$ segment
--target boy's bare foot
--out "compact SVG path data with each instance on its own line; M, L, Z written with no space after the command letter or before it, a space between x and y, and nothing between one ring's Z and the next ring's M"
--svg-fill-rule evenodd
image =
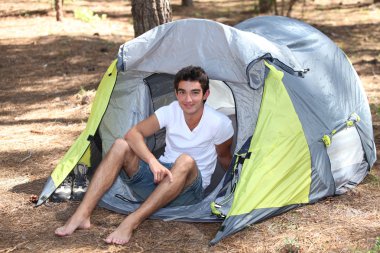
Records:
M91 225L90 220L89 218L84 219L80 219L73 216L66 222L66 223L64 226L60 227L55 230L55 234L58 236L66 236L70 235L77 229L86 229L90 228Z
M132 235L134 229L136 229L138 225L134 224L132 216L128 216L118 227L115 231L110 234L104 241L109 244L115 244L122 245L128 243Z

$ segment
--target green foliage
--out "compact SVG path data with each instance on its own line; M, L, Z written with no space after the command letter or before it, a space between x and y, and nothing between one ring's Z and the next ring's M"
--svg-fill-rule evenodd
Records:
M363 181L363 184L368 184L372 187L375 187L380 189L380 177L376 175L375 169L373 169L365 178ZM374 190L376 190L375 188Z
M376 240L375 244L372 249L367 252L368 253L380 253L380 237L377 237Z
M280 253L300 253L301 251L300 246L296 243L297 242L293 239L286 238L285 243L285 245L280 249Z
M104 20L108 17L107 16L106 14L101 14L100 18L99 15L94 13L93 11L87 8L79 8L74 10L74 16L75 18L85 22L91 22L95 21Z
M375 104L371 103L370 106L371 113L374 114L379 117L380 115L380 106L379 104Z
M88 92L86 90L83 86L80 86L80 89L78 93L80 95L84 95Z

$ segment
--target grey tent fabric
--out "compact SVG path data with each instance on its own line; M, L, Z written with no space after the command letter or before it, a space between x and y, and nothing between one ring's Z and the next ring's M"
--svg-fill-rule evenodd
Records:
M278 208L261 209L257 209L249 213L238 216L234 216L225 220L216 235L214 239L210 241L210 245L214 245L222 239L227 236L235 233L243 228L247 227L250 225L280 214L295 208L300 205L292 205Z
M157 73L173 76L182 66L197 65L203 67L211 78L223 82L231 89L235 103L235 109L237 121L237 142L235 151L236 155L255 130L257 119L259 115L266 74L269 70L265 66L264 61L268 62L284 73L283 82L299 118L308 144L312 164L309 202L313 203L324 197L333 195L361 181L377 158L373 137L371 117L367 100L358 77L347 57L333 42L316 29L302 22L290 18L272 16L254 18L241 23L234 28L213 21L196 19L181 20L162 25L121 46L118 55L118 77L109 105L99 128L104 152L108 150L116 138L122 137L127 130L141 120L153 113L153 104L149 89L143 79ZM354 112L362 118L354 124L363 146L362 151L355 154L364 156L361 162L350 166L353 176L340 183L338 191L331 168L330 158L322 138L327 134L334 143L333 133L336 128L347 122ZM231 183L234 178L232 168L215 189L201 202L193 206L163 208L155 213L152 218L200 221L222 221L219 217L211 215L210 203L217 198L224 198L221 189ZM299 206L297 204L283 207L258 209L246 214L226 218L213 243L252 224ZM131 191L118 179L109 191L103 196L100 205L112 210L123 213L133 212L139 205L135 200Z
M373 132L371 123L371 115L369 110L368 101L358 76L351 63L347 60L347 56L327 37L319 31L311 26L297 20L284 17L257 17L243 22L235 26L236 28L254 33L289 48L292 53L305 69L310 69L304 78L300 79L285 73L284 83L294 103L295 108L304 126L304 130L308 139L309 145L319 141L319 137L331 132L337 126L350 117L351 113L357 113L362 119L357 126L364 132L358 131L364 143L364 148L371 167L376 159L374 151Z
M188 65L192 65L205 66L208 75L213 79L234 83L248 83L246 72L247 67L250 62L261 57L269 52L273 58L277 59L295 70L303 71L299 64L287 47L250 32L245 32L213 21L196 19L187 19L165 24L151 30L137 38L124 44L120 49L118 59L118 70L136 70L154 73L175 73L181 68ZM195 35L198 40L193 40Z

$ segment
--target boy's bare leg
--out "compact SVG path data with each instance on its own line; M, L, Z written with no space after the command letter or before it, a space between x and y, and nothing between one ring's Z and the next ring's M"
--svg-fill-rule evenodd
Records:
M178 196L186 186L189 186L196 178L198 174L198 170L194 161L192 158L186 155L182 155L177 160L171 170L173 178L172 183L167 176L164 179L136 211L127 216L115 231L108 236L105 240L107 243L124 244L130 240L132 233L142 222L159 209L167 204Z
M55 234L59 236L66 236L72 234L77 229L86 229L90 227L90 216L96 205L100 199L104 194L112 185L124 164L128 165L130 171L137 170L138 166L138 159L128 145L126 141L122 139L117 139L98 167L90 183L87 191L82 201L76 211L69 219L64 226L60 227L55 230Z

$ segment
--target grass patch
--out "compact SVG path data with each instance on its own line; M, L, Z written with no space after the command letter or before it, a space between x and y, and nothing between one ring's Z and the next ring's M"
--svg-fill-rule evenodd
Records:
M97 14L96 14L91 10L87 8L78 8L74 10L74 16L75 18L88 23L101 20L105 20L107 17L107 15L105 14L101 14L100 16Z
M373 169L365 178L363 181L363 184L368 184L372 186L374 186L380 188L380 180L379 176L375 175Z
M371 249L366 253L380 253L380 236L376 238L375 244L372 249Z
M285 245L281 248L279 252L282 253L299 253L301 252L301 248L300 247L296 241L295 239L286 238L285 243Z

